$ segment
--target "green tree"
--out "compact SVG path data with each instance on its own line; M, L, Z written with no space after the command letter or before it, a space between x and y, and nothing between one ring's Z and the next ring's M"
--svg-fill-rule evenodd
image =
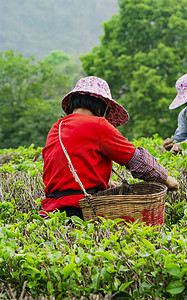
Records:
M175 84L176 80L186 72L187 66L187 0L118 0L119 6L119 14L114 15L109 21L104 23L104 32L98 47L94 47L90 53L81 57L83 67L87 75L96 75L106 79L111 88L113 96L116 99L127 109L130 115L130 121L119 129L129 138L137 138L141 136L150 136L157 132L164 138L172 135L177 123L177 117L179 110L170 111L168 107L176 94Z
M60 97L73 86L68 77L58 73L48 63L40 61L36 62L33 57L27 58L23 58L21 54L14 54L13 51L7 51L4 53L0 53L0 70L1 68L0 78L0 148L15 148L21 145L28 146L33 143L37 146L43 146L48 132L51 126L62 113L60 106Z
M80 62L76 62L74 57L67 54L59 50L53 50L55 51L51 51L50 54L45 57L44 62L46 62L50 65L54 67L56 71L60 74L64 74L70 77L73 87L79 79L85 75Z

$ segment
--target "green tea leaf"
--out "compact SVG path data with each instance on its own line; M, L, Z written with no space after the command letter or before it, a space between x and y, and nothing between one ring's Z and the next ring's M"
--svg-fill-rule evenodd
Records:
M51 254L52 261L54 262L60 259L62 254L61 251L55 251L55 252Z
M99 286L101 275L102 274L98 273L97 274L93 276L91 286L96 292L99 288Z
M132 281L123 283L119 288L120 291L125 291L126 288L134 282L134 280Z
M64 276L65 279L71 275L76 266L76 264L72 263L69 264L64 267L64 268L62 272Z
M110 252L106 252L96 251L95 253L100 255L105 258L111 261L119 259L113 254L108 253Z
M177 280L179 281L175 281L169 282L171 283L167 286L166 291L173 295L175 294L179 294L183 292L185 288L185 285L183 281L181 280Z
M34 214L30 216L34 219L37 219L44 223L44 220L40 215Z
M50 294L53 292L54 288L53 289L53 285L49 280L47 283L47 289Z
M185 150L187 149L187 143L185 142L181 143L180 144L180 145L184 151Z
M85 226L85 222L80 218L77 216L72 216L71 218L74 222L75 224L79 224Z
M106 270L106 268L103 268L101 271L101 275L104 281L110 281L111 280L111 276Z
M181 276L180 268L177 264L173 263L170 263L166 265L166 266L168 273L172 275L180 278Z

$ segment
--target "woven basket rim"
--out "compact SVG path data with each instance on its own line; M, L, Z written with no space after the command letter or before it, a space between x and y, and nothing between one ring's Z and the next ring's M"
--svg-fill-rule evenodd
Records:
M154 186L158 186L163 189L158 192L155 192L151 194L149 193L150 194L145 194L146 196L149 195L158 195L160 192L167 191L168 188L167 187L165 184L157 182L152 182L148 181L150 182L138 182L129 184L130 187L137 186L152 186L150 185ZM104 190L106 191L110 191L112 189L106 189L108 190ZM93 197L96 194L92 194ZM129 194L128 196L133 196ZM141 195L139 196L145 196L143 195L139 194ZM116 187L119 188L120 188L120 186Z
M82 210L89 209L91 209L92 204L93 205L97 208L104 206L108 206L114 204L115 202L115 205L120 207L122 205L137 205L135 204L143 205L152 203L152 204L160 202L164 201L163 200L166 196L167 190L167 186L161 183L147 182L146 183L142 182L137 182L139 183L135 183L135 185L148 185L159 186L163 189L161 191L150 194L138 195L139 194L133 195L127 195L129 194L124 195L120 195L116 194L116 195L112 194L106 195L91 195L87 197L85 197L79 200L79 204ZM90 205L88 202L90 199Z
M94 195L94 194L87 197L85 197L79 200L79 202L85 201L86 200L87 202L87 199L94 200L104 199L107 198L108 200L106 201L111 201L115 198L116 200L116 196L119 200L125 200L127 204L128 203L131 202L132 199L133 203L142 203L147 202L145 203L152 202L157 202L158 200L154 198L159 198L157 197L161 196L167 192L167 186L161 183L149 182L137 182L139 183L130 184L131 186L134 185L155 185L159 186L163 188L161 191L150 194L143 194L145 195L139 194L141 195L137 194L133 195L132 194L118 195L113 194L103 195ZM138 197L140 200L141 198L142 201L137 200L137 201L134 199ZM148 197L152 197L152 199L147 200L146 199ZM144 198L146 201L143 201L143 200Z
M86 200L88 199L92 201L93 200L99 200L100 198L104 200L105 198L109 200L106 200L109 202L114 200L114 197L116 200L116 196L119 201L124 200L125 200L125 203L131 203L131 199L133 203L142 203L157 202L159 197L154 197L151 199L146 199L145 195L109 195L107 197L107 195L105 196L101 196L95 197L89 196L91 197L85 197L79 200L80 201ZM159 196L163 196L163 194L165 194L164 190L163 192L159 193ZM136 201L136 199L137 197L141 199ZM151 194L146 195L149 196L153 194ZM130 196L130 200L129 197L129 196Z
M128 185L132 186L136 186L134 185L139 186L137 185L151 186L151 185L154 186L158 186L163 189L159 192L166 191L167 191L168 188L167 187L165 184L157 182L153 182L147 181L149 182L141 182L131 183ZM158 194L160 192L156 193L158 192L151 194L148 195Z

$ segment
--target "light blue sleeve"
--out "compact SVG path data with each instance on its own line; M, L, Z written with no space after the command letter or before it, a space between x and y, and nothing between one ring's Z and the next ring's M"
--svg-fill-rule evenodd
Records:
M179 113L178 118L178 126L174 134L174 135L173 139L177 141L177 142L181 142L187 139L187 107L185 108Z

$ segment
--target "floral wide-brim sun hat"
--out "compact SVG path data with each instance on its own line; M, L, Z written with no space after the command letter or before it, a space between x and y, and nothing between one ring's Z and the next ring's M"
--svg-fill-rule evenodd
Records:
M65 113L67 113L67 109L70 103L71 99L71 97L74 93L87 94L94 97L102 99L105 103L111 107L107 120L115 127L121 126L122 125L126 123L129 119L129 115L125 108L118 103L114 100L112 98L111 94L110 89L106 81L102 79L95 76L89 76L84 78L83 78L78 81L74 89L64 96L61 103L62 109L63 109Z
M170 103L169 109L173 109L178 107L186 103L187 103L187 74L184 74L183 76L179 78L176 82L177 95L171 104Z

